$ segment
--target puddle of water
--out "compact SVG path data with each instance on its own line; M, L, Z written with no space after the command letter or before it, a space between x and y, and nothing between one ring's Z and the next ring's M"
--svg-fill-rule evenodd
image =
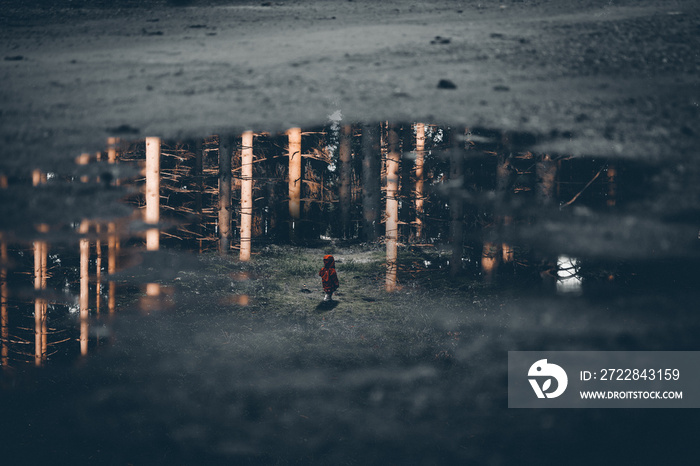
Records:
M677 162L645 163L631 159L595 159L533 153L534 139L478 128L466 129L420 123L382 124L293 128L280 134L246 132L184 141L163 141L157 137L131 141L109 139L103 153L77 155L75 167L59 174L34 168L24 176L0 176L4 220L0 233L2 256L2 366L23 363L42 365L48 360L86 355L108 335L109 319L128 309L148 314L173 308L179 295L172 283L179 269L198 267L185 256L168 256L167 251L214 252L237 255L240 261L252 261L261 247L271 244L383 243L386 252L383 288L389 293L429 275L501 286L517 283L577 296L598 284L649 283L679 266L692 271L699 256L697 187L700 180L698 168ZM219 301L236 306L249 306L256 297L234 291ZM236 284L254 279L244 271L228 277Z

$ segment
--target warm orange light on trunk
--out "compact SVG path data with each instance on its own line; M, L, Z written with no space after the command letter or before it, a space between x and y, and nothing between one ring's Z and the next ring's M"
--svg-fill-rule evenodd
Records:
M398 199L397 199L399 180L399 165L400 161L399 144L399 138L395 128L393 126L389 128L388 140L389 144L386 162L386 246L386 259L387 267L385 285L386 292L392 292L396 290L397 278L397 253L398 231Z
M514 259L514 250L512 246L506 243L501 244L502 252L502 259L503 263L511 263ZM507 226L511 224L513 219L511 216L503 216L503 225L507 227Z
M160 284L156 283L148 283L146 286L146 292L147 296L153 296L151 297L159 296L160 294L161 289Z
M118 239L116 233L116 226L114 222L110 222L108 225L108 274L110 275L116 272L117 251L118 245ZM116 288L115 282L110 280L109 285L108 309L110 314L113 314L115 310L116 300L115 294Z
M253 189L253 132L249 131L242 134L241 169L241 218L240 241L240 252L239 257L241 261L246 261L250 260L251 250L253 207L253 201L252 197Z
M146 205L144 220L147 224L155 224L159 223L160 199L160 138L154 137L148 137L146 140ZM147 250L152 251L159 249L159 230L157 227L147 230L146 237L146 246Z
M289 140L288 145L289 167L288 179L289 201L289 213L293 223L300 218L301 187L302 183L301 176L301 128L292 128L287 131Z
M35 169L32 173L32 180L33 186L37 186L41 184L45 184L47 181L47 175L40 170L39 169Z
M108 163L112 164L116 163L117 155L117 146L119 143L119 139L114 137L109 137L107 140L107 146L108 144L107 153Z
M416 139L416 148L415 171L416 180L415 191L415 205L416 217L415 221L416 227L416 239L420 242L423 235L423 225L422 220L423 216L424 202L423 194L424 184L423 167L424 169L425 131L425 124L421 123L415 123Z
M35 297L35 309L34 313L35 323L35 365L40 366L46 358L47 348L47 325L46 321L47 313L47 301L43 298ZM47 258L48 252L48 245L42 241L34 241L34 286L35 290L46 289Z
M483 246L481 264L485 282L490 283L498 266L499 246L490 242L485 242Z
M95 305L96 314L100 314L101 300L101 277L102 257L101 242L98 235L98 238L95 243L96 261L96 290L95 294L96 298L96 307ZM99 223L96 227L96 231L99 235L100 231L100 227Z
M88 238L84 237L79 240L80 252L80 296L79 301L80 323L80 344L81 354L86 355L88 351L88 323L89 283L89 255L90 247ZM89 224L87 220L83 220L80 226L79 233L82 235L87 235L89 228Z
M76 164L81 165L86 165L89 163L90 159L90 155L86 153L84 153L75 158ZM86 184L89 180L87 175L83 175L82 177L81 175L80 181Z
M1 340L0 343L1 347L0 352L0 362L3 367L9 366L9 327L8 304L7 267L6 269L6 263L8 259L7 249L7 245L4 241L0 241L0 336Z

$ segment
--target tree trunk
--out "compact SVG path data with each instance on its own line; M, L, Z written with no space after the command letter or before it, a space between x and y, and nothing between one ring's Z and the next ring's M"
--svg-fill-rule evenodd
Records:
M416 179L415 184L415 210L416 240L422 243L423 233L424 198L423 189L424 191L424 173L423 175L425 152L425 124L421 123L415 123L416 137L416 146L415 175Z
M229 136L221 136L219 148L219 191L218 214L219 242L219 253L223 255L228 254L230 248L231 232L231 178L232 174L231 167L231 142Z
M88 307L89 301L89 240L86 236L89 229L89 224L87 220L83 220L79 229L79 233L84 236L79 240L80 250L80 292L79 305L80 327L80 349L82 355L86 355L88 351L88 315L89 311Z
M510 197L512 190L512 181L513 169L511 165L510 151L506 149L498 153L497 172L497 210L494 220L494 224L498 231L499 236L503 234L504 227L510 224L511 220L510 216L506 215L509 209L509 205L511 201ZM502 260L504 264L512 261L513 257L513 248L508 244L504 242L500 244L501 255L491 257L495 261L490 268L493 272L498 266L498 261ZM489 272L487 280L490 280L493 273Z
M115 164L117 160L117 147L119 143L119 139L115 137L109 137L107 140L107 156L109 164Z
M86 165L89 163L90 159L90 155L87 153L82 153L80 156L76 157L76 164L81 165ZM80 181L83 183L87 183L89 180L87 175L84 175L80 177Z
M340 185L339 200L341 213L342 233L343 238L348 238L350 231L350 217L351 195L351 183L352 131L352 126L346 125L341 128L339 147L339 153Z
M456 276L462 269L463 239L463 188L464 184L463 165L463 153L456 141L452 145L450 156L450 214L451 218L450 227L450 235L452 246L452 253L450 263L450 272L451 276Z
M243 133L242 138L241 161L241 211L240 244L240 253L239 257L241 261L249 261L251 253L252 223L253 211L253 131L248 131Z
M45 184L47 181L47 174L38 169L34 169L32 173L32 182L35 187L41 184Z
M550 155L544 154L537 159L536 166L537 181L536 190L537 199L542 206L550 206L554 200L555 183L557 174L557 164ZM558 263L557 257L551 258L552 257L543 259L541 266L542 270L540 274L543 280L542 283L545 288L551 291L556 290Z
M95 281L96 287L95 294L96 298L95 311L98 316L100 312L101 302L101 278L102 256L102 251L101 242L99 238L100 230L100 225L97 223L96 228L97 238L95 242L96 262L96 277Z
M366 242L375 241L378 235L378 226L380 222L381 174L381 166L380 129L378 126L364 125L362 131L363 165L362 164L363 178L363 184L362 188L363 200L363 236Z
M204 178L203 173L203 165L204 141L201 139L197 139L194 147L195 161L192 174L194 179L195 189L194 199L196 220L196 226L194 230L199 236L201 238L205 236L203 209ZM198 242L201 246L201 241Z
M290 239L295 242L297 233L300 216L301 194L302 177L301 172L301 128L292 128L287 131L289 141L288 146L289 167L288 174L289 207L290 223Z
M607 169L607 188L608 186L607 195L607 200L606 202L608 206L612 207L616 205L616 201L617 187L616 181L617 171L614 165L610 164Z
M489 242L484 242L482 253L481 265L484 282L488 284L492 283L496 271L498 267L498 263L500 247L500 244Z
M116 232L116 226L114 222L110 222L108 225L108 275L116 274L117 261L118 239ZM108 310L110 315L115 312L116 304L116 283L109 279L108 302Z
M392 292L396 290L397 276L397 253L398 231L398 198L400 153L399 150L399 137L395 127L391 126L388 131L388 141L389 145L386 163L387 180L386 197L386 262L387 266L385 286L387 292Z
M540 157L536 164L537 186L536 194L539 200L542 205L549 205L553 202L554 194L554 190L557 171L557 167L556 163L550 155L546 154Z
M45 360L47 352L47 301L42 297L35 297L35 308L34 312L35 324L35 365L40 367ZM43 241L34 241L34 286L35 290L41 290L46 289L48 244Z
M146 246L147 250L152 251L159 249L159 229L157 225L160 221L159 217L160 203L160 139L156 137L148 137L146 140L146 198L145 223L155 225L146 232Z
M0 339L0 363L3 368L9 366L9 327L8 304L7 270L6 265L8 260L7 245L5 241L0 241Z

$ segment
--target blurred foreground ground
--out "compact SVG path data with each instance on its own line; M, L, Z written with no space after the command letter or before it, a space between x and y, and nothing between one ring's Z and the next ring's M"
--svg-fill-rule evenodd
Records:
M341 286L335 306L323 308L315 272L324 250L274 250L248 265L215 256L201 256L190 269L179 273L168 296L143 308L143 296L135 294L119 303L121 312L109 327L114 342L75 365L56 364L41 370L4 374L2 441L4 457L30 464L52 461L79 464L501 464L694 464L696 410L637 409L521 410L507 409L507 352L517 350L695 350L700 319L696 312L697 292L672 289L571 298L528 291L522 286L488 287L464 279L435 286L403 279L407 286L392 296L380 291L381 263L366 260L378 254L337 249ZM246 294L250 299L247 306L236 305L231 297ZM237 282L229 277L251 277Z

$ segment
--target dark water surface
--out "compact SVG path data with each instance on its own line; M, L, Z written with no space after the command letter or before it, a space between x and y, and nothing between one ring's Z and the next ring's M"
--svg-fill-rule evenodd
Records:
M700 211L700 164L682 155L673 160L641 160L633 156L602 159L537 153L535 136L431 125L419 147L417 124L343 126L338 123L302 130L300 210L297 218L290 210L288 135L256 133L253 144L252 260L240 261L243 180L240 135L161 142L158 220L146 219L144 140L114 142L101 154L88 154L61 171L38 168L2 176L2 349L0 453L9 464L36 464L49 461L101 464L536 464L690 464L697 456L693 442L699 419L695 410L516 410L507 408L507 352L518 350L697 350L700 319L697 314ZM220 153L232 153L231 248L220 256ZM398 259L386 261L387 162L393 152L399 155L396 190ZM322 307L316 265L324 253L335 253L342 284L334 305ZM146 236L154 229L159 242L154 248ZM384 290L392 279L398 283L393 293Z

